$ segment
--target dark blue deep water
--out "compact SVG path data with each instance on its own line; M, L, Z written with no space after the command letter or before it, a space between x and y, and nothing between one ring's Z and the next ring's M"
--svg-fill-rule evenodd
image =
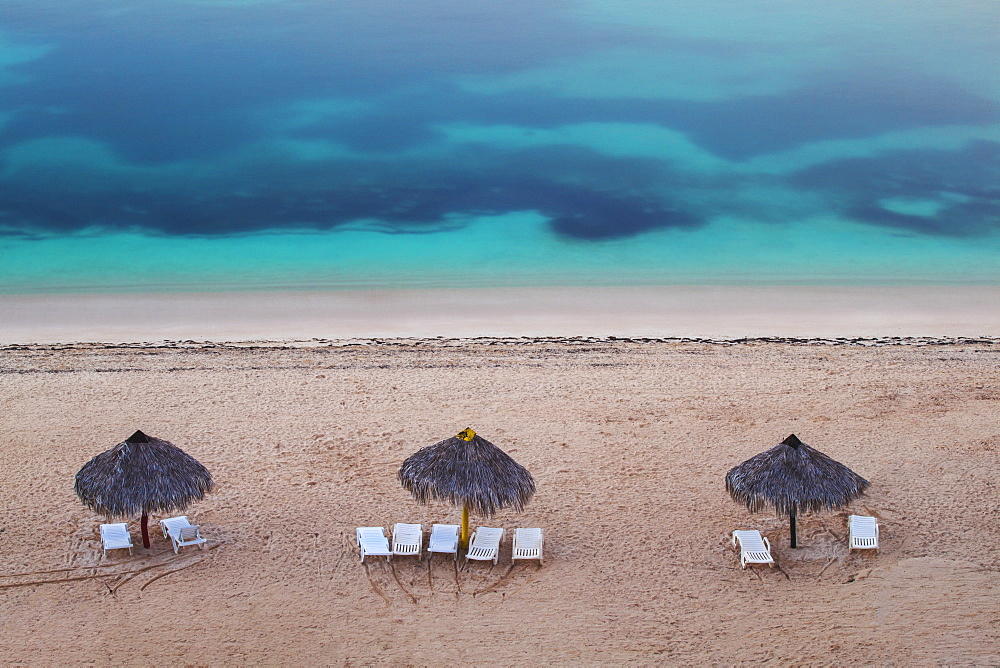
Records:
M1000 4L981 0L853 2L606 0L376 0L63 0L52 2L2 0L0 15L0 292L372 287L575 284L1000 282Z

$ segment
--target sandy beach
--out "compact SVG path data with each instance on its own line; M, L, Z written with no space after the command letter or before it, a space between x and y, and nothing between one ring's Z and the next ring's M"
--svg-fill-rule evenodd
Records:
M60 343L70 341L132 342L175 340L222 341L418 337L534 336L707 337L734 339L744 337L967 337L1000 336L1000 285L919 286L715 286L677 285L634 287L578 287L305 291L0 295L0 343Z
M761 663L824 665L983 665L1000 663L1000 565L995 538L1000 527L996 472L1000 463L1000 341L907 339L719 342L562 339L406 339L292 343L46 344L21 342L0 348L0 448L4 459L0 532L0 651L5 663L38 665L95 664L418 664L647 665ZM417 506L394 475L405 456L470 426L532 471L539 491L524 511L472 518L473 525L545 528L545 565L511 561L508 537L498 562L457 567L446 558L359 561L353 534L357 526L458 521L458 511L444 504ZM176 556L160 534L143 550L136 520L129 523L137 549L101 554L97 517L75 499L72 477L85 462L138 429L176 443L212 470L218 489L185 512L208 539L207 549L185 548ZM727 497L723 480L728 469L793 433L872 481L868 493L845 510L800 518L798 550L789 548L787 521L767 512L753 515ZM740 568L729 534L742 528L758 528L773 544L777 567ZM879 553L848 553L846 517L850 512L876 516L882 529Z
M227 0L0 2L0 666L494 666L596 668L627 666L1000 666L1000 78L1000 1L903 2L534 2ZM420 523L425 547L435 524L459 524L471 507L471 527L504 530L497 562L408 555L361 560L356 529ZM787 475L838 500L817 512L817 496L760 509L735 467L777 446L787 462L820 451L823 475ZM478 487L478 498L428 499L427 473L465 461L449 491ZM774 560L742 569L734 531L760 531ZM850 516L877 520L880 549L850 551ZM544 563L513 558L517 528L544 531ZM185 515L206 541L177 550L159 523ZM105 551L106 523L123 523L134 548ZM449 438L455 449L416 456Z

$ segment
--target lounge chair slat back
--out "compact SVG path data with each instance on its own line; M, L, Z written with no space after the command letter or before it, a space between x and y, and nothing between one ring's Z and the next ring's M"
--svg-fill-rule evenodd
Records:
M392 555L408 556L414 555L419 558L422 546L422 524L415 524L397 523L394 527L392 542Z
M174 529L179 529L187 526L191 526L187 516L175 516L177 517L167 518L160 520L160 525L164 539L169 538L170 531Z
M767 538L762 536L758 530L737 530L732 533L733 546L739 546L741 567L745 568L748 563L765 563L773 566L774 560L771 554L770 544Z
M200 535L200 525L189 525L185 526L175 526L169 529L168 534L171 540L175 553L179 552L180 547L191 545L198 545L200 549L204 549L204 544L208 541Z
M541 565L543 558L543 530L539 528L517 528L515 531L512 550L512 559L537 559Z
M131 555L133 546L126 522L125 523L100 524L100 534L105 557L109 549L128 549Z
M856 549L879 549L879 530L876 518L868 516L849 515L849 551Z
M427 551L429 556L435 553L448 553L453 554L456 560L458 555L459 525L445 524L433 524L431 534L428 543Z
M472 535L469 548L466 557L466 564L469 559L478 560L492 560L495 565L498 561L499 549L505 530L501 528L479 527Z
M391 557L392 553L389 543L382 527L358 527L356 531L356 536L361 555L361 561L364 562L366 556L382 556Z

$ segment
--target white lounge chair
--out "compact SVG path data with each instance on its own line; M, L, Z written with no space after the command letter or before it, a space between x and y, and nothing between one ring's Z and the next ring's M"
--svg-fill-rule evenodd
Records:
M165 539L169 538L170 530L178 529L189 526L192 526L186 516L178 516L175 517L163 519L159 522L163 536Z
M770 552L770 544L767 538L762 536L758 530L737 530L732 533L733 546L739 545L741 566L744 570L748 563L759 564L768 564L773 567L774 561Z
M394 526L392 542L392 554L395 556L417 556L419 560L422 546L422 524L416 524L396 523Z
M480 560L492 560L496 565L499 555L499 549L504 533L504 529L500 528L479 527L471 536L470 545L466 557L466 565L469 559Z
M131 555L133 546L126 522L125 523L114 523L110 524L100 524L100 533L105 557L109 549L128 549Z
M458 553L459 531L459 525L441 524L434 524L429 538L427 551L429 560L434 553L449 553L454 555L453 559L457 560Z
M200 536L200 525L188 525L171 529L168 533L173 546L174 552L178 553L180 547L191 545L198 545L200 549L204 549L203 545L208 541Z
M543 530L539 528L517 528L514 535L512 551L512 560L523 559L538 559L540 566L543 562Z
M385 556L391 559L392 553L389 543L382 527L359 527L356 532L357 540L361 555L361 561L364 562L366 556Z
M879 538L879 530L876 518L867 516L849 515L849 552L855 549L879 549L878 536Z

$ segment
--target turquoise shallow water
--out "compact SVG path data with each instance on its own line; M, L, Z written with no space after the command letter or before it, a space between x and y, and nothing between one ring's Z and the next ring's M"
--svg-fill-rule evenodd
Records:
M56 10L14 0L0 20L0 291L7 293L577 285L999 283L1000 279L1000 10L995 3L898 1L882 3L726 2L573 1L547 3L222 1L90 2L67 0Z

